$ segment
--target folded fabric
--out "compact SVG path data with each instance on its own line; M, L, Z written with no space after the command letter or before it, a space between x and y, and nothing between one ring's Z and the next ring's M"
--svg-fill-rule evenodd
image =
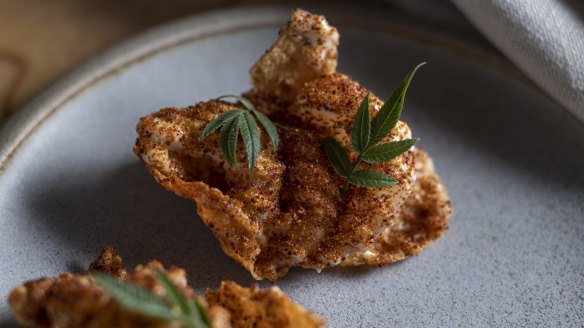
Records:
M573 113L579 119L584 122L584 0L451 0L463 13L491 42L553 98Z

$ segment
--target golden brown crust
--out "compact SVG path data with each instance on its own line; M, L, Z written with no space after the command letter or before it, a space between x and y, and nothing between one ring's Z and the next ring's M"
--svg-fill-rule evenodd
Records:
M452 213L452 207L446 189L435 172L431 158L426 151L417 148L415 155L417 177L412 194L407 200L401 210L397 223L388 230L377 242L376 248L382 253L391 255L392 261L397 261L409 256L418 255L435 240L444 234L448 227L448 220Z
M297 93L304 83L322 75L328 75L335 71L337 63L337 47L339 43L339 36L337 30L328 24L324 16L314 15L300 9L292 11L291 19L287 26L281 31L278 39L274 44L258 61L252 68L250 73L254 89L263 95L273 97L287 101L293 101L296 97Z
M235 327L256 327L260 328L281 327L316 328L325 326L325 320L293 302L277 287L273 287L261 290L257 285L250 288L244 288L231 281L224 281L216 291L207 290L206 299L207 303L211 306L217 306L226 309L229 314L230 323Z
M17 319L23 325L29 327L59 327L63 328L90 327L171 327L170 324L137 315L124 309L108 294L98 286L94 282L88 275L74 275L67 272L55 278L43 278L27 282L15 288L9 296L9 304ZM155 280L153 270L161 270L178 286L185 295L190 298L194 297L193 290L186 286L185 271L179 268L171 268L166 270L159 262L153 261L144 266L138 266L127 279L149 289L160 296L163 292L163 288ZM103 267L106 273L111 271L118 264L114 264L111 268Z
M384 103L348 76L335 72L338 34L322 17L296 10L287 26L272 48L256 63L251 72L254 88L245 94L257 109L267 114L277 127L281 141L278 151L274 152L266 134L262 133L262 150L251 175L244 170L246 162L243 145L238 146L237 156L242 165L234 167L227 162L220 150L217 134L211 135L204 143L199 140L202 128L213 119L236 105L215 101L204 102L184 109L165 109L141 119L137 129L139 135L134 150L157 181L170 191L195 202L201 219L213 230L223 250L250 271L254 278L274 281L285 274L293 266L318 269L339 265L382 264L396 261L423 248L443 232L439 227L428 233L414 236L414 231L421 228L416 222L425 220L406 219L421 211L408 209L426 207L426 213L438 213L436 224L446 226L449 213L437 199L447 202L445 190L434 173L428 157L411 149L389 162L376 164L362 163L362 167L384 172L399 181L394 185L382 188L368 188L352 186L342 198L338 192L343 182L335 173L324 154L323 143L326 137L334 137L354 160L358 155L350 150L350 133L356 111L363 98L370 94L370 117L375 117ZM382 143L411 138L411 131L407 123L399 121ZM410 201L400 217L403 204L413 197L421 202ZM416 173L422 177L414 184ZM429 192L433 187L437 193Z
M271 147L262 147L256 165L250 175L247 171L246 159L241 144L237 152L240 165L236 167L231 166L224 158L220 150L217 134L212 134L203 142L199 137L204 126L214 118L234 106L230 104L213 100L184 109L176 109L168 108L149 116L142 118L137 128L139 135L134 150L158 182L168 190L178 195L192 200L198 204L197 210L200 216L219 240L223 250L249 270L252 270L253 260L261 249L255 237L259 234L259 226L263 220L278 215L278 197L281 186L280 180L284 167L277 159ZM266 146L270 141L264 136L262 143Z
M65 273L55 278L43 278L27 282L16 287L9 296L9 304L19 323L28 327L48 327L71 328L92 327L96 328L111 327L179 327L175 324L144 317L126 310L101 288L87 275L76 275ZM208 310L214 328L251 327L273 327L324 327L324 320L291 301L280 291L274 288L263 290L256 287L250 289L241 287L233 282L223 283L217 292L208 291L207 296L214 295L215 299L207 305L204 299L195 295L187 283L185 270L177 267L164 268L160 262L154 260L145 265L138 265L131 274L123 277L117 276L122 280L127 280L148 289L160 297L164 296L164 289L155 278L154 271L162 271L176 285L186 298L191 299L197 298ZM106 246L97 260L92 263L93 270L108 273L120 273L120 265L123 271L123 264L111 246ZM259 313L251 321L242 317L242 313ZM238 305L233 300L239 300Z
M266 220L261 228L262 236L267 240L262 246L260 254L256 257L253 272L254 276L274 281L285 274L291 266L296 265L321 269L328 266L318 258L323 240L336 233L338 215L341 210L340 201L338 190L340 182L330 166L322 150L322 140L319 136L304 129L280 126L281 146L279 152L279 158L285 165L286 169L283 175L283 187L280 196L281 215L271 220Z
M341 265L355 265L360 264L383 265L399 261L409 256L414 256L419 254L448 229L448 220L452 213L450 201L445 188L436 173L431 159L426 151L419 148L414 151L415 157L416 180L413 186L413 191L401 208L396 223L373 240L374 246L373 255L366 256L362 253L341 263Z
M123 262L121 258L117 253L112 245L107 245L103 247L103 248L99 256L95 261L91 263L89 267L89 271L101 272L113 275L119 279L127 279L127 274Z
M346 196L342 199L338 191L343 182L334 172L323 150L323 139L334 134L348 152L351 123L361 98L367 94L367 90L345 75L334 74L321 77L306 84L301 90L297 101L286 107L282 103L272 119L278 128L282 142L277 154L273 152L264 134L262 151L251 175L246 172L245 165L235 168L228 164L220 152L216 134L203 143L198 138L205 125L232 105L214 101L205 102L183 109L166 109L141 119L137 129L139 135L134 150L158 182L170 191L196 202L199 215L212 230L226 253L242 264L257 279L275 280L285 274L291 266L321 269L342 263L347 264L354 259L372 255L375 239L396 222L400 207L411 192L415 174L413 151L409 151L387 163L362 165L390 174L398 180L398 184L384 188L367 188L351 186ZM411 134L408 125L400 121L384 141L407 139ZM375 115L383 103L371 94L371 114ZM252 92L259 110L270 102ZM237 157L245 164L244 152L240 147Z

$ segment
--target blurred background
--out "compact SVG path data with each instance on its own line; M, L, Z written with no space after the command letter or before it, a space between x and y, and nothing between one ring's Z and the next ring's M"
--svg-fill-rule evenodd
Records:
M93 55L127 38L151 27L182 17L215 9L237 6L262 5L284 1L248 0L124 0L120 1L88 0L0 0L0 119L4 119L20 107L30 98L68 70L79 64ZM479 36L474 29L449 2L440 0L419 0L415 1L401 0L388 1L374 0L361 0L358 5L375 5L402 15L415 17L422 20L433 20L435 24L452 25ZM335 4L340 1L328 1Z
M0 122L20 107L33 96L61 75L95 54L125 39L154 26L183 17L212 10L230 7L284 3L301 7L311 2L251 0L0 0ZM584 0L532 0L526 1L502 0L358 0L317 1L334 5L376 6L412 21L419 22L472 39L474 44L482 44L488 51L501 54L501 58L506 58L544 91L584 122Z

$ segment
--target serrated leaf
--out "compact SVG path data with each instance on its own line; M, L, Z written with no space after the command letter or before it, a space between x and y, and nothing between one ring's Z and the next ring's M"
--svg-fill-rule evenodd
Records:
M370 148L362 155L361 159L368 163L383 163L391 160L408 150L417 143L420 139L407 139L405 140L397 141L384 144L377 145Z
M165 289L166 297L171 303L173 305L179 308L181 312L186 313L190 313L190 308L187 300L184 296L179 290L176 286L166 275L159 271L155 271L156 279L163 287Z
M177 287L166 275L159 271L155 272L157 281L162 285L166 293L166 297L172 304L180 309L181 314L177 319L188 328L208 328L209 326L205 321L205 317L207 315L207 310L200 306L197 307L184 296Z
M226 121L221 129L220 138L220 142L221 148L225 156L233 166L237 164L237 157L236 152L239 127L239 115L227 121Z
M219 100L227 98L234 98L238 100L245 108L251 111L255 110L255 108L252 102L245 98L241 96L237 95L224 95L222 96L217 98L217 100Z
M350 167L350 161L348 156L346 152L342 146L334 139L329 137L325 141L324 145L325 153L327 157L331 163L335 171L338 175L342 177L346 177L349 175Z
M198 310L198 312L200 315L202 322L210 327L211 327L211 319L207 310L203 307L201 303L195 299L191 302Z
M211 328L211 324L204 321L200 313L196 312L194 312L188 315L183 315L178 317L178 320L182 325L183 326L187 328ZM194 310L197 311L197 309Z
M411 81L417 69L426 64L425 62L419 64L410 71L399 86L394 90L392 94L379 111L372 121L371 126L371 132L370 145L375 145L385 138L395 126L399 120L405 99L405 95Z
M259 129L255 120L251 113L246 111L242 113L239 117L239 127L241 135L245 145L248 163L248 170L251 172L257 160L259 154L260 144L261 143Z
M227 121L236 116L242 111L240 110L231 110L225 112L218 116L207 124L203 130L201 134L200 140L202 141L203 140L220 127L226 121Z
M384 173L368 169L364 169L353 172L349 178L349 182L354 185L358 186L369 187L385 187L393 185L397 183L397 180L388 175Z
M369 95L368 93L361 102L358 110L356 114L354 123L351 132L351 145L354 151L359 154L363 152L367 149L369 142L370 138L371 124L369 116Z
M260 130L256 121L259 120L264 129L270 138L275 151L277 151L279 144L279 137L277 129L266 115L256 110L252 102L244 97L236 95L225 95L216 99L218 100L226 98L236 98L246 109L235 109L225 113L216 118L206 125L201 134L201 140L203 140L209 135L221 127L220 142L222 150L226 157L233 166L237 164L236 150L238 134L242 134L246 148L249 170L251 172L257 160L261 146ZM237 131L235 135L230 131ZM246 127L240 127L245 123ZM253 126L257 127L254 129L250 128Z
M164 301L148 290L126 281L119 281L113 277L104 274L96 273L92 273L91 276L97 284L105 290L124 307L129 310L144 316L155 318L167 321L173 321L175 317Z
M253 110L254 115L255 115L260 122L270 138L271 141L275 152L276 151L277 151L279 144L279 137L278 132L276 127L266 115L261 112L257 110Z
M188 328L211 328L211 321L207 309L200 304L196 299L189 301L190 315L181 318L181 322Z

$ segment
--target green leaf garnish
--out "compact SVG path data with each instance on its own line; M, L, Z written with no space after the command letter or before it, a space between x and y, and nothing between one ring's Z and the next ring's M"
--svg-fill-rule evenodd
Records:
M178 289L170 280L166 275L158 271L155 272L157 281L164 287L166 293L166 297L170 302L174 306L178 307L182 313L189 313L191 309L190 308L186 299L182 293Z
M100 273L92 273L90 274L94 281L114 298L123 307L132 312L148 317L170 322L176 322L188 328L211 328L211 323L207 310L196 300L188 300L170 280L166 275L156 270L156 279L163 287L165 291L165 298L160 298L147 289L128 281L119 281L112 276Z
M279 136L276 127L266 115L254 108L253 103L244 97L235 95L225 95L216 99L235 98L243 105L244 109L233 109L223 113L214 119L206 125L201 134L202 141L221 126L220 139L221 148L225 156L233 166L237 164L237 155L236 155L238 135L240 134L244 143L248 162L248 170L251 172L258 158L261 145L261 140L260 129L256 121L259 121L269 137L276 152L279 144Z
M368 148L366 152L362 156L362 160L368 163L383 163L391 160L400 155L409 149L416 144L420 140L417 138L415 139L409 139L381 144Z
M373 170L367 169L363 169L354 172L349 178L349 182L354 185L368 187L385 187L390 186L397 183L397 180L388 175L384 173Z
M220 142L221 148L223 152L229 161L233 165L237 165L237 157L236 152L239 127L240 120L239 119L239 115L223 123L220 134Z
M371 123L371 132L370 143L374 145L384 139L398 122L404 104L406 92L409 86L410 82L418 68L426 64L425 62L419 64L410 71L403 81L393 92L389 99L384 104Z
M326 155L337 174L346 180L340 191L342 195L348 190L349 184L365 187L386 187L397 183L398 181L385 173L367 169L357 170L362 161L369 163L382 163L392 160L406 151L416 144L420 139L409 139L379 144L388 135L398 122L404 105L406 91L416 71L426 63L420 63L412 69L375 116L371 122L369 118L369 94L362 100L355 116L355 120L351 132L351 147L357 155L355 162L351 164L348 156L345 150L337 141L330 137L325 140L324 146Z
M354 150L358 152L361 152L368 148L367 147L370 139L371 128L371 124L369 116L370 105L369 102L369 95L367 95L361 103L358 110L356 114L355 121L351 133L351 145Z
M341 145L333 138L330 137L325 140L325 152L335 171L338 175L345 178L349 175L350 169L350 162L349 158L347 154Z
M233 111L229 111L225 112L214 119L206 125L202 132L201 136L201 140L203 140L209 135L220 127L226 122L227 122L236 117L240 114L241 110L231 110Z
M241 134L246 148L246 152L248 161L248 169L251 171L257 159L259 154L260 144L260 138L259 129L254 117L251 113L245 112L239 116L239 122Z
M277 151L279 143L279 137L276 126L275 126L267 116L261 112L254 109L253 113L260 122L268 134L273 145L274 151Z
M145 316L166 321L173 321L175 316L166 302L155 295L148 290L127 281L119 281L113 277L108 275L97 273L92 273L91 276L95 281L99 285L105 290L124 307L129 310Z
M253 104L246 98L242 96L236 95L225 95L218 97L217 100L225 99L226 98L236 98L247 110L251 111L255 110L255 108Z

